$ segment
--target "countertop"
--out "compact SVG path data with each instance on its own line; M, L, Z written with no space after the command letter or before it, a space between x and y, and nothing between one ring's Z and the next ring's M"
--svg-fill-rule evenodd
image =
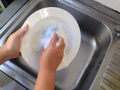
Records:
M116 11L120 12L120 0L92 0L99 3L107 7Z

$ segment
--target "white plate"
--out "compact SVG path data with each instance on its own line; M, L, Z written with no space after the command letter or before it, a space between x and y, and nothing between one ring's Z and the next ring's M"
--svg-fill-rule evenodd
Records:
M49 31L51 28L57 30L57 33L64 38L66 46L64 52L64 56L62 62L58 68L58 70L64 69L65 68L69 66L69 65L72 61L76 55L79 49L81 40L81 36L80 29L76 21L72 15L66 11L62 9L54 7L48 7L39 10L35 12L29 17L28 18L25 22L25 23L29 24L29 28L30 28L28 32L23 38L21 48L21 53L24 59L30 66L31 67L37 72L38 72L39 66L39 58L41 50L44 46L41 42L41 40L43 40L46 42L50 41L46 39L43 39L43 36L44 32Z

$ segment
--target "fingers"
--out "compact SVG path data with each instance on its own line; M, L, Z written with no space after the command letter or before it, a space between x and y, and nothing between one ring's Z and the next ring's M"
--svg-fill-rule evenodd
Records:
M19 30L15 32L15 36L21 38L26 34L29 28L28 24L24 24Z
M60 43L58 47L62 50L64 50L65 46L64 39L61 37L60 36L58 42Z
M59 47L61 50L64 50L65 46L64 39L63 38L59 36L55 33L49 44L51 46ZM57 43L58 41L58 45L56 45Z
M58 40L59 39L57 34L55 32L51 40L49 45L54 46L56 45L56 43Z
M25 24L19 29L25 33L27 32L29 28L28 24L25 23Z

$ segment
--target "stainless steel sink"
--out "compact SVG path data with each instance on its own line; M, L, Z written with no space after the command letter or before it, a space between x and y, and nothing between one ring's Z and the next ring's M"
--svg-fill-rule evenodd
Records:
M29 2L22 8L21 12L18 17L14 19L15 24L14 22L11 26L11 27L1 39L1 43L5 43L5 41L10 34L11 33L18 29L24 22L29 15L37 10L38 10L45 7L59 7L64 9L71 13L75 18L80 26L82 37L81 45L80 46L79 51L76 56L72 63L66 68L57 72L55 86L56 86L56 90L65 90L82 89L83 86L87 84L87 88L89 88L93 80L94 79L99 67L111 45L112 44L116 34L113 30L115 26L116 26L118 22L113 20L113 19L87 6L73 1L65 0L39 0L29 0ZM29 67L21 56L21 57L16 58L11 60L7 62L3 65L0 66L1 70L8 74L13 78L22 84L29 89L33 89L37 75L37 73ZM79 37L78 40L80 40Z

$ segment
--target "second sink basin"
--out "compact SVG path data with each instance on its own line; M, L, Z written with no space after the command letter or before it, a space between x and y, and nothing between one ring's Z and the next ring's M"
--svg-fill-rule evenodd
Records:
M64 90L72 90L78 88L78 87L80 83L85 81L86 78L89 74L92 68L96 63L94 62L98 61L100 62L103 60L108 47L109 47L112 37L111 38L111 33L108 27L100 22L85 14L60 2L56 0L47 0L43 1L39 1L34 7L28 14L23 17L25 17L19 25L20 26L21 26L29 15L37 10L38 10L45 7L57 7L62 8L69 12L74 16L78 23L80 27L82 36L81 44L78 52L72 63L66 68L62 70L58 71L57 70L56 80L55 84L57 89ZM15 59L15 60L13 59L10 61L18 67L31 75L36 78L37 77L37 73L29 67L21 56L21 57ZM79 37L78 40L80 40ZM29 10L28 8L27 10Z

